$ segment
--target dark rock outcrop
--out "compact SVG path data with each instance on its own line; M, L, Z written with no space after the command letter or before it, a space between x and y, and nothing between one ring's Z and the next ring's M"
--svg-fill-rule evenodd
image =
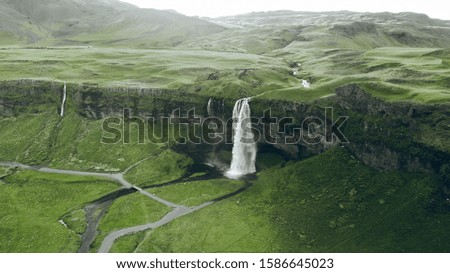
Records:
M286 158L297 159L321 153L336 145L344 145L354 153L357 158L369 165L380 170L390 170L403 169L411 171L431 171L438 172L443 164L450 161L450 155L445 145L448 135L450 116L448 105L430 104L420 104L408 102L387 102L366 92L356 83L337 88L335 96L309 103L299 103L288 101L255 99L251 101L252 116L260 119L253 125L259 136L258 146L263 150L277 151ZM189 110L195 109L195 116L202 118L207 117L207 105L210 98L178 90L168 90L141 88L107 88L88 85L80 85L68 84L68 108L87 119L101 119L112 116L121 117L125 109L129 109L130 114L136 117L186 117L190 123L195 118L186 116ZM59 111L62 94L63 83L28 80L0 82L0 116L12 116L24 113L37 113L43 109L54 108L55 112ZM234 99L212 98L211 106L215 116L221 119L225 128L220 128L225 134L224 139L229 141L215 146L205 143L187 145L185 151L193 153L205 153L213 149L231 149L231 118ZM329 127L339 116L347 116L348 120L340 129L349 143L343 143L338 139L327 134ZM287 138L292 137L300 128L304 135L308 130L319 137L316 142L306 138L294 144L284 142ZM270 116L278 119L291 118L288 122L269 126L262 121L269 112ZM435 145L430 145L433 141L423 140L423 135L430 135L426 130L436 130ZM327 107L333 107L334 118L326 114ZM179 113L173 112L179 108Z

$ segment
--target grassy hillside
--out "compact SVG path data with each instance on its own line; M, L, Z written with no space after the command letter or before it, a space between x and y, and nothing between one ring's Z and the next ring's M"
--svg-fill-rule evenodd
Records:
M155 46L174 46L187 39L222 31L223 27L198 19L167 11L161 11L149 9L141 9L135 6L116 0L43 0L39 1L27 0L0 0L0 13L2 17L0 24L0 37L8 37L4 40L0 39L0 44L9 45L18 43L39 45L60 44L75 44L79 45L93 44L114 45L121 44L134 45L134 47Z
M362 164L344 149L333 149L321 155L302 161L293 161L283 167L279 165L261 172L251 188L242 194L220 202L186 217L181 218L159 229L128 236L120 239L116 242L115 251L161 252L337 252L433 252L448 251L450 235L447 231L449 204L443 197L435 193L440 186L438 179L428 175L397 172L378 172Z
M289 98L294 98L298 100L316 98L333 94L336 88L348 83L362 83L366 91L371 92L374 96L393 101L413 101L425 103L449 102L450 97L449 88L449 79L450 66L448 61L450 56L448 50L436 48L383 47L364 51L358 50L337 49L321 50L302 50L302 46L292 44L288 47L271 53L273 55L281 54L286 61L300 64L300 68L296 78L308 78L312 84L311 89L305 89L300 87L275 90L266 93L261 97L278 99Z
M169 149L170 144L154 144L148 141L142 144L138 142L138 127L131 127L130 134L130 143L119 142L115 144L108 144L100 142L105 133L102 129L102 120L89 120L70 112L62 120L57 113L51 110L47 110L42 113L34 114L24 114L17 117L4 118L0 119L0 124L2 128L0 132L0 147L2 151L0 155L0 161L7 162L14 161L32 165L46 164L54 168L103 172L115 172L124 171L135 163L142 161L142 165L132 169L127 175L134 183L142 185L155 181L159 183L179 177L192 162L190 158L176 153ZM156 163L158 168L154 168Z
M84 177L49 174L45 174L29 171L19 171L4 179L4 183L0 183L0 196L2 200L0 207L0 217L1 221L0 230L0 252L9 253L40 252L44 253L61 252L76 252L79 246L80 238L76 231L81 233L84 229L72 229L70 218L63 218L67 222L68 228L58 221L72 211L76 211L82 208L84 204L118 188L117 184L88 177ZM84 222L79 214L73 221Z
M410 100L429 103L449 101L450 39L450 22L430 18L425 15L410 13L300 12L282 11L257 13L203 20L184 16L173 12L142 9L115 0L107 1L66 0L62 1L47 0L39 4L29 0L14 1L0 0L0 10L5 16L0 25L0 38L4 46L0 51L0 70L3 80L30 78L97 84L108 87L117 86L150 87L194 92L208 96L237 98L258 95L262 98L302 101L309 101L332 95L336 87L349 83L362 82L375 95L388 100ZM312 84L310 89L302 87L302 80L307 80ZM23 43L29 44L25 49Z
M221 52L213 53L201 50L172 49L150 50L111 48L68 48L47 48L35 49L14 48L0 50L0 70L3 80L26 78L66 81L76 83L88 83L107 87L122 86L159 88L194 92L200 94L227 97L236 97L253 95L274 89L297 86L298 80L289 74L290 70L287 64L281 59L248 54Z
M85 83L107 87L147 87L186 91L207 96L239 98L258 95L262 98L302 101L310 101L334 94L336 88L348 83L364 83L367 91L386 100L406 100L429 103L450 101L449 84L450 62L450 50L435 48L408 48L400 47L378 48L366 51L341 49L332 49L326 50L314 49L304 50L299 44L292 44L287 47L265 55L228 52L213 52L197 49L165 49L155 50L112 48L70 47L46 48L3 48L0 52L0 70L3 80L14 80L22 78L64 81L80 84ZM303 88L301 82L304 78L312 83L311 88Z
M343 11L320 12L272 11L270 12L258 12L234 16L207 19L212 22L226 26L229 30L210 36L197 38L184 42L193 45L214 50L232 50L262 54L294 44L301 44L304 49L340 48L366 50L381 47L393 46L398 47L448 47L450 43L449 35L450 31L450 22L430 18L424 14L406 13L367 13Z

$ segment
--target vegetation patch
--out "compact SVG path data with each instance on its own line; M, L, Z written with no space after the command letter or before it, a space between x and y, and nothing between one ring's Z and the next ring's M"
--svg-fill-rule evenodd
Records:
M303 161L292 161L283 168L276 166L258 174L258 179L250 189L240 195L224 200L188 216L176 220L154 231L141 243L136 251L145 252L255 252L263 251L276 252L426 252L445 251L448 247L449 236L446 228L449 223L448 217L450 207L445 204L445 199L436 194L439 188L438 179L428 175L397 172L379 172L365 166L344 149L334 149L325 153ZM136 237L126 239L128 243L145 235L135 235ZM437 206L444 209L432 209Z
M185 173L187 168L194 162L188 157L168 149L158 155L144 161L129 171L124 177L134 185L143 186L147 186L167 182L181 177Z
M92 246L93 250L96 250L100 245L103 240L110 232L124 228L141 225L153 222L156 222L169 212L170 212L171 208L159 203L140 193L132 193L134 194L127 195L118 199L109 207L107 212L100 222L98 230L99 232Z
M0 252L39 252L43 253L52 252L76 252L79 248L81 239L79 234L86 223L79 211L86 204L118 188L117 184L109 181L103 181L90 177L40 173L32 171L20 171L5 179L6 184L0 184L0 197L2 201L0 205ZM59 221L68 221L65 226Z
M191 207L210 201L236 191L245 184L241 181L225 179L215 179L213 180L193 181L181 183L164 187L151 189L147 190L151 193L177 204L179 204Z

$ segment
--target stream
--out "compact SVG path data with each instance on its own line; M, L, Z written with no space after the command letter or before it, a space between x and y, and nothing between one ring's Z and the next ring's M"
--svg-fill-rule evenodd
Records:
M110 205L117 199L123 196L136 192L138 192L156 201L172 208L172 210L157 222L125 228L111 232L104 239L98 251L100 253L105 253L109 252L112 246L117 239L123 236L143 231L160 227L176 219L199 210L216 202L227 199L240 193L248 189L252 185L249 181L245 179L245 185L234 192L229 193L223 196L210 201L205 202L197 206L192 207L188 207L170 202L146 191L145 189L164 187L175 184L198 181L214 178L224 177L221 173L214 169L206 169L206 174L198 177L192 178L189 173L178 179L160 184L148 186L143 189L128 182L123 176L126 172L140 163L134 164L123 173L102 173L55 169L37 166L30 166L14 162L0 162L0 166L24 169L47 173L87 176L99 177L114 181L122 185L122 189L116 191L106 195L96 200L85 206L84 210L86 217L87 226L85 231L82 235L82 243L78 251L80 253L86 253L90 251L90 247L97 235L97 231L100 220L106 213Z

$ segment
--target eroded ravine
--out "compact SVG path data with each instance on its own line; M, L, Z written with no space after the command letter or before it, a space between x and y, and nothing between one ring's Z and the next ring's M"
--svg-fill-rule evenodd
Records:
M86 229L82 235L82 242L78 252L86 253L90 251L90 247L97 235L97 231L100 220L106 213L108 208L116 199L135 192L138 192L146 196L173 209L157 222L149 223L132 227L125 228L111 232L104 238L98 252L109 252L112 246L117 239L123 236L138 232L160 227L176 219L199 210L216 202L224 200L243 192L249 188L251 183L246 180L244 186L235 191L210 201L205 202L197 206L189 207L173 203L148 192L145 190L128 182L124 177L125 173L143 161L131 166L123 173L102 173L55 169L44 167L30 166L14 162L0 162L0 166L24 169L47 173L87 176L99 177L114 181L122 185L122 189L116 191L106 195L86 205L84 209L87 223ZM165 183L149 186L144 188L158 188L181 183L197 181L220 177L219 172L213 174L209 173L200 177L190 178L185 176L181 178Z
M137 190L133 188L127 188L129 189L122 188L121 190L115 191L100 198L96 200L85 206L83 210L84 210L86 218L86 228L82 236L81 241L81 245L78 251L80 253L88 253L91 249L91 245L94 241L98 233L98 226L102 218L106 213L111 204L117 199L132 193L136 192Z

